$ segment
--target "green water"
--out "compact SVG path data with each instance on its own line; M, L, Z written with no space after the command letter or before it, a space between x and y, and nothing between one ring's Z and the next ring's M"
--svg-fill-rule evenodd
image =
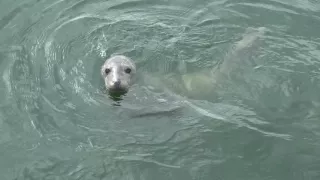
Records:
M80 0L0 0L0 9L0 180L72 179L91 180L100 179L173 180L315 180L320 178L320 24L320 3L314 0L276 0L266 1L232 0ZM180 64L185 63L187 73L201 69L217 67L227 54L230 47L238 41L249 27L265 27L267 31L256 49L242 60L241 71L237 71L207 99L185 98L192 106L183 103L179 95L148 89L146 85L138 85L117 105L103 92L103 82L100 76L100 67L105 59L115 53L127 55L136 61L139 71L151 73L161 76L170 73L179 73Z

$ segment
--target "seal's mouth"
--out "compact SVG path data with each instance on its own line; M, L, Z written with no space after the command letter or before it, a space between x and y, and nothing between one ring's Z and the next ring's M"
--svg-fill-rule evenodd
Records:
M108 90L108 94L113 97L119 97L125 95L128 91L127 89L121 88L109 88Z
M110 98L115 101L118 102L122 100L123 99L123 95L124 97L127 93L127 90L121 89L116 89L118 90L111 89L113 90L108 90L108 92L109 98Z
M119 94L123 93L127 93L128 90L125 88L118 86L113 86L115 87L111 87L107 88L109 93L113 93L118 94L119 92Z

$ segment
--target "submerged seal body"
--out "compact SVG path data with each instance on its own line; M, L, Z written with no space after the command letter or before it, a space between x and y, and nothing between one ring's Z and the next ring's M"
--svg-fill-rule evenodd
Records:
M136 70L136 66L134 62L129 58L125 56L121 55L116 55L107 59L104 63L101 68L101 75L104 80L105 86L107 90L110 94L125 94L129 89L131 85L132 85L135 78Z
M228 75L236 69L242 67L243 62L239 61L239 59L247 59L247 57L253 49L255 42L262 35L263 35L266 29L262 27L255 29L248 29L240 41L237 42L230 50L225 58L222 62L218 71L208 71L200 70L194 73L183 74L182 76L175 74L172 76L169 74L162 74L157 77L150 76L145 74L139 77L143 79L144 83L162 88L169 89L178 93L179 94L183 94L189 97L196 98L203 96L206 98L212 95L213 90L222 82L225 76ZM101 74L104 79L106 89L110 93L126 93L134 82L136 77L136 65L130 58L123 55L115 55L105 61L101 68Z

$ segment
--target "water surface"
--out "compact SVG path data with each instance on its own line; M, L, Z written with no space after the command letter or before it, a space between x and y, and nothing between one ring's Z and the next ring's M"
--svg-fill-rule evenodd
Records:
M319 113L320 99L319 95L320 73L320 3L310 0L274 0L266 1L232 0L107 0L26 0L22 1L2 0L0 4L0 99L0 179L159 179L201 180L222 179L232 180L265 179L295 180L320 178L320 138ZM119 107L103 93L103 83L100 77L100 67L105 59L115 53L127 55L136 61L140 70L160 76L170 73L180 73L180 65L184 63L187 74L203 69L217 67L227 54L231 46L240 40L247 28L265 27L267 31L258 47L247 56L238 58L244 62L229 80L214 92L216 96L205 99L183 98L192 105L186 106L178 94L167 94L138 84L122 101Z

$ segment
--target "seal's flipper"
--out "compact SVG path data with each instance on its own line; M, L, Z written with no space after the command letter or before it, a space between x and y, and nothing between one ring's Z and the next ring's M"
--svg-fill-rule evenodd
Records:
M224 73L222 74L228 75L236 69L241 69L241 68L245 62L245 60L249 58L250 56L254 54L255 50L258 46L257 47L258 39L260 38L264 35L266 31L266 27L260 27L258 28L248 28L244 34L241 40L237 42L231 47L226 56L221 63L219 67L219 73Z

